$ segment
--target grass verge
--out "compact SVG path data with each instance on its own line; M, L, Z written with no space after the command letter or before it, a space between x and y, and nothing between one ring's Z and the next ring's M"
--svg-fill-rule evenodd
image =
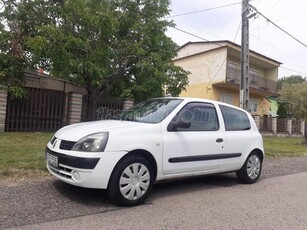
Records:
M38 132L32 133L8 133L0 133L0 179L13 178L19 179L28 178L38 178L42 176L47 174L44 155L45 147L48 142L51 138L53 134L51 133L42 133Z
M16 179L39 178L48 175L46 168L44 151L47 143L52 138L52 133L44 133L36 132L34 133L0 133L0 180L7 179ZM266 157L294 156L307 156L307 146L301 144L303 139L297 138L286 138L268 137L264 138L264 142Z
M264 139L264 143L265 153L267 157L275 157L285 156L292 157L303 156L307 156L307 145L303 145L302 142L303 142L303 138L287 138L269 137L265 137Z

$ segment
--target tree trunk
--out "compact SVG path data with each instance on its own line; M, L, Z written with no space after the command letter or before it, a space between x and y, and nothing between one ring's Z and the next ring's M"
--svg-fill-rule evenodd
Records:
M87 95L87 101L86 99L87 107L86 115L87 119L85 120L89 121L92 121L97 120L97 115L98 99L98 95L96 95L92 93L91 93Z

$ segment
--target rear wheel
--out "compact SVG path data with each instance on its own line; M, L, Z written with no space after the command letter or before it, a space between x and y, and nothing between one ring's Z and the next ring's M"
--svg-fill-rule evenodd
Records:
M110 179L107 191L108 195L113 202L119 205L127 206L131 206L139 204L145 200L149 193L152 188L154 179L153 175L153 171L151 166L147 160L139 156L130 156L121 160L114 170Z
M246 161L240 170L239 169L236 173L239 180L244 183L249 184L255 183L259 178L262 170L262 159L260 154L256 152L252 152L248 157Z

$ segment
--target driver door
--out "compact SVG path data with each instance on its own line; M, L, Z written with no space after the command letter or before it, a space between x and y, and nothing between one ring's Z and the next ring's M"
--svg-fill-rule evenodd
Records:
M164 129L167 129L163 133L163 174L174 174L212 170L218 168L219 164L219 160L217 159L219 154L223 154L225 145L224 141L223 132L220 130L218 117L215 106L213 104L207 103L194 102L186 104L180 111Z

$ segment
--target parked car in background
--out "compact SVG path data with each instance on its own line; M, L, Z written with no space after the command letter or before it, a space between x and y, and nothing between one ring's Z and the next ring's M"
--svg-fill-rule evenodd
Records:
M228 172L235 172L240 180L245 183L254 183L260 177L264 155L263 140L251 115L247 112L239 108L224 103L202 99L166 97L147 100L126 111L116 120L107 120L81 123L64 127L56 132L46 148L47 167L51 174L63 181L73 185L90 188L106 189L108 195L115 204L130 206L143 202L150 192L155 182L164 181L172 179Z

